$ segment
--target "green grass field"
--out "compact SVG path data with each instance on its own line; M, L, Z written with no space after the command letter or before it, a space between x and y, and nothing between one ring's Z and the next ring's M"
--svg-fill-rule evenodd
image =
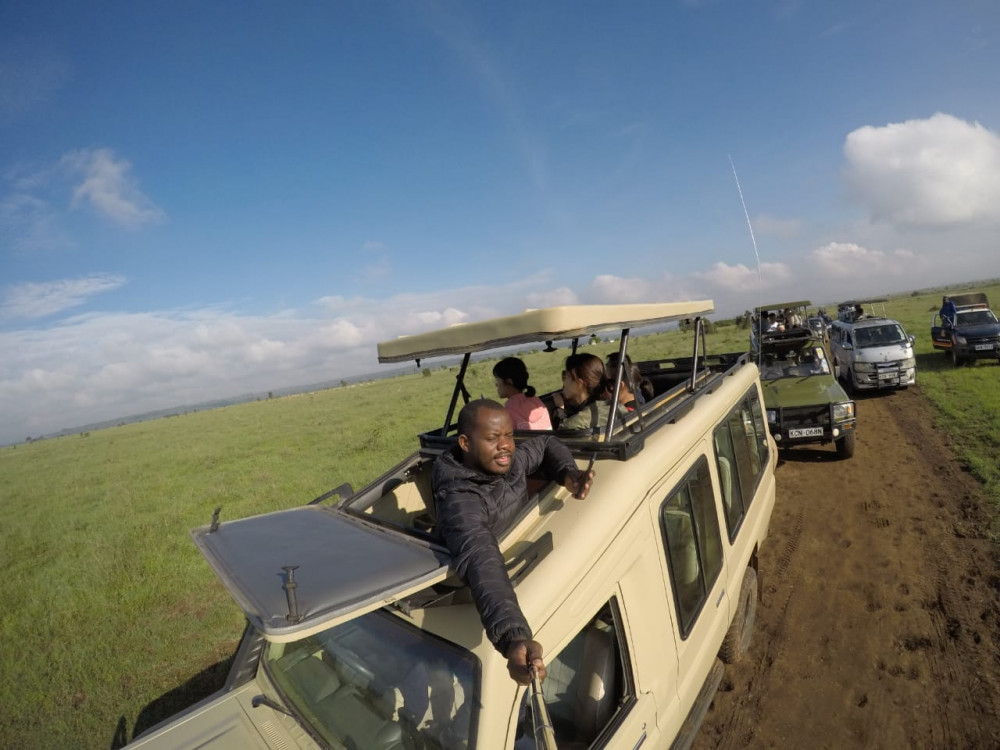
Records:
M302 504L345 481L359 488L416 448L415 434L442 424L458 367L451 366L370 383L240 405L0 449L0 562L5 573L0 583L0 748L102 748L176 711L219 685L244 624L241 614L194 547L188 530L209 522L214 508L221 506L224 520ZM1000 504L1000 367L990 362L956 369L929 342L930 317L940 304L941 291L892 298L886 310L917 337L919 388L933 406L937 424L951 435L958 456L981 481L992 502ZM676 331L634 338L631 352L636 359L689 355L691 337ZM566 349L555 354L522 352L539 392L557 387ZM708 338L709 352L746 350L747 331L722 322ZM476 362L468 380L471 395L495 397L490 362ZM602 356L618 347L614 342L586 348ZM979 287L1000 303L1000 283Z

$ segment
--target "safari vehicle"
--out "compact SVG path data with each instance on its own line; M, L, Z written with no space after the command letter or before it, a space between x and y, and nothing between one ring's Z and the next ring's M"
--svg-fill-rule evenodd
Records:
M951 299L956 309L953 321L939 312L933 315L931 330L931 340L934 348L945 352L956 366L986 358L1000 359L1000 323L990 307L985 293L972 293L963 295L952 295Z
M471 355L489 349L569 339L574 348L593 333L615 329L624 356L632 328L696 317L692 356L641 362L640 370L654 385L656 396L619 420L614 413L600 435L575 433L565 437L581 468L594 460L595 480L585 501L573 498L563 486L539 481L524 511L499 541L522 609L545 651L548 674L544 687L551 724L559 748L680 748L689 746L723 676L723 663L738 659L749 646L758 595L758 551L766 536L775 498L775 447L764 422L758 370L747 353L707 355L702 318L713 306L708 302L550 308L380 343L379 360L386 363L462 354L457 381L441 425L420 435L416 452L359 492L343 485L307 505L248 518L213 522L192 532L194 541L247 617L248 626L223 689L134 742L135 748L478 748L482 749L535 747L526 704L531 691L516 685L486 636L468 590L449 571L450 556L436 535L430 468L439 454L455 445L457 403L468 398L464 381ZM515 433L518 442L538 433Z
M808 444L835 444L838 457L844 459L853 457L856 441L856 417L855 404L838 383L831 370L822 339L806 325L772 325L768 331L767 316L772 311L808 307L809 301L757 307L751 329L751 351L759 363L768 425L777 445L782 448Z
M751 320L751 351L758 351L760 347L760 335L766 333L773 333L782 332L789 328L799 326L809 327L805 321L808 319L808 308L811 303L806 300L772 304L755 308ZM768 330L769 326L773 330Z
M830 345L835 374L846 386L848 391L902 389L916 383L916 360L913 348L914 336L907 335L901 324L885 316L883 299L841 303L838 309L856 312L868 304L870 310L859 318L854 315L840 316L831 324ZM876 311L875 304L882 304L882 311Z

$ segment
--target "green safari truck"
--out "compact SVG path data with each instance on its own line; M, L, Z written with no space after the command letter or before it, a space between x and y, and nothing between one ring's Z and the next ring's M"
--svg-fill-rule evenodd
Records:
M780 449L798 445L834 443L839 458L845 459L853 456L856 442L856 407L833 374L822 339L805 324L774 325L771 312L807 307L809 302L783 303L756 308L751 332L751 349L760 369L767 420L772 436Z

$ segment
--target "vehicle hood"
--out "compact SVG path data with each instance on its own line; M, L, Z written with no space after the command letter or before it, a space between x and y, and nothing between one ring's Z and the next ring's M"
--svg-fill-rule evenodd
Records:
M963 336L978 337L985 337L1000 334L1000 324L987 323L985 324L980 324L963 326L959 326L954 329L956 333Z
M855 350L855 359L861 362L870 363L896 361L903 358L914 357L912 346L908 343L902 343L886 346L868 347Z
M762 381L762 386L765 404L767 408L811 406L829 403L851 401L844 390L831 375L792 377L771 381Z
M137 738L127 746L127 750L173 750L177 748L209 748L213 750L268 750L273 747L289 747L293 745L276 712L265 706L253 708L251 700L262 692L256 681L252 681L230 692L215 695L170 720L159 728ZM264 741L264 735L276 740L273 746ZM316 746L307 738L305 746Z

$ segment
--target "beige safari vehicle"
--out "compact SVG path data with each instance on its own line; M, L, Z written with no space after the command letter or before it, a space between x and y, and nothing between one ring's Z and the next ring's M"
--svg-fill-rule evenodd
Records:
M362 490L340 487L305 506L201 527L191 532L196 544L246 615L248 626L223 689L133 741L133 748L322 748L434 750L445 748L684 748L691 743L722 678L724 663L738 659L749 646L758 595L758 557L774 506L776 449L764 419L758 369L746 353L707 355L701 316L714 310L711 302L549 308L380 343L379 361L397 362L459 354L464 358L443 424L419 436L419 450ZM460 399L468 401L463 379L472 355L486 350L552 341L586 342L592 334L614 330L625 355L632 329L694 318L692 357L636 363L656 394L635 411L613 416L601 434L574 433L564 437L583 469L593 460L597 477L586 500L575 499L561 486L537 480L525 511L499 541L521 607L545 651L547 725L538 728L540 696L510 680L505 661L490 645L468 591L450 572L448 551L435 535L430 466L456 440L455 423Z

